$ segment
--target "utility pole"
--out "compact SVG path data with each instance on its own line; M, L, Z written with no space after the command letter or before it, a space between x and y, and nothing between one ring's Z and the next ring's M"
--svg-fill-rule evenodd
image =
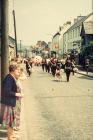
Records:
M15 42L16 54L16 58L18 56L17 51L17 39L16 26L16 21L15 14L15 10L13 10L13 14L14 26L14 30L15 38Z
M8 16L9 18L8 11L9 13L8 7L9 9L8 5L9 7L9 1L7 0L1 0L1 69L2 77L1 82L5 76L8 72L9 62L9 21Z
M21 50L22 52L21 47L22 47L21 40L20 41L20 58L21 56Z
M9 64L9 23L8 16L9 18L8 11L9 1L7 0L0 0L1 19L1 75L2 73L1 78L1 92L2 90L2 85L4 77L8 74ZM2 122L2 119L4 107L3 105L0 105L0 122ZM2 98L2 94L1 93L0 98Z
M92 14L93 12L93 0L92 1Z

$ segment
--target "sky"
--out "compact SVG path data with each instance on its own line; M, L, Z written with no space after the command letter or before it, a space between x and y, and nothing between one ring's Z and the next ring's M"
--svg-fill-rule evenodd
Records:
M14 0L14 7L13 4L13 0L9 0L9 34L13 37L14 37L13 18L12 14L13 6L15 10L16 22L17 37L18 43L20 39L24 45L35 45L37 41L41 40L44 41L48 42L51 41L52 38L55 33L59 30L59 26L62 26L65 22L70 21L72 21L73 23L74 18L75 18L80 15L87 15L92 12L92 0Z

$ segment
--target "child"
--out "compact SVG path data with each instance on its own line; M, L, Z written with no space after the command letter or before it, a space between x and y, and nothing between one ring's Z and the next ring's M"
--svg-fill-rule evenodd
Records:
M61 73L60 68L60 66L57 66L56 68L56 72L55 76L57 81L62 81Z

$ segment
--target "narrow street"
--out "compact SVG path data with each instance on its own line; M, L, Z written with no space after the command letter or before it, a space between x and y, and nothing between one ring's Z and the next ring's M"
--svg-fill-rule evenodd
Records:
M93 89L93 79L82 75L77 74L74 76L71 75L70 83L67 83L66 80L64 73L62 82L56 82L53 77L49 74L45 72L42 72L42 71L41 67L35 67L31 77L24 81L23 82L23 89L25 96L23 100L23 108L22 108L24 116L22 122L23 120L22 125L24 125L24 127L22 127L23 134L21 139L24 140L93 140Z

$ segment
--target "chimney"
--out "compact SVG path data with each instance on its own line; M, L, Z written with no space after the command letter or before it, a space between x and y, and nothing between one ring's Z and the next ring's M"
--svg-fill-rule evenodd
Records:
M77 15L77 20L80 20L86 16L80 16L82 15L78 16Z
M67 21L66 24L69 25L67 24L71 25L71 21Z
M74 24L75 23L78 21L76 17L74 20Z

